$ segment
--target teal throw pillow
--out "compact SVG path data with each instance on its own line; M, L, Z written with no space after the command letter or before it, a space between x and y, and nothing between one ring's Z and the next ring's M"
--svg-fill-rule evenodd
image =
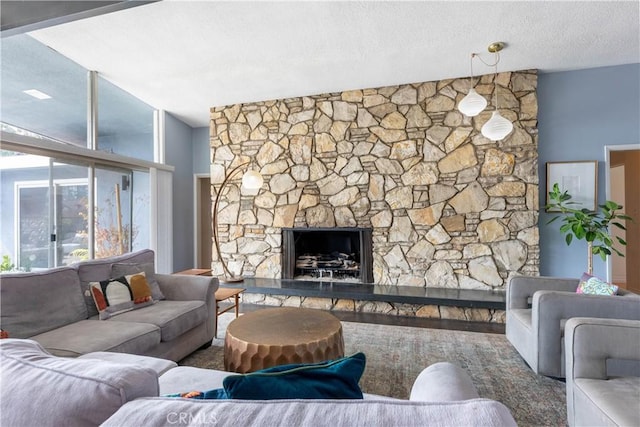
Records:
M364 353L357 353L351 356L331 361L312 364L292 364L278 366L246 374L228 376L223 381L223 389L217 389L201 392L193 392L168 395L168 397L183 397L199 399L231 399L254 400L289 399L362 399L363 395L358 383L364 371L366 360Z
M358 353L352 356L332 361L313 364L286 365L278 366L242 375L233 375L224 379L223 384L225 390L231 399L265 400L270 399L362 399L363 395L358 383L364 371L366 361L364 353Z

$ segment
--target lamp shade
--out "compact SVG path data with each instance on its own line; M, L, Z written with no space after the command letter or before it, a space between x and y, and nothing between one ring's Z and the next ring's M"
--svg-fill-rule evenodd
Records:
M263 179L262 175L258 172L254 170L249 170L242 176L242 186L248 189L254 190L262 187L263 183Z
M491 118L482 126L481 131L482 135L490 140L497 141L502 139L509 135L513 129L513 125L510 121L505 118L496 110L492 114Z
M471 88L466 96L462 99L458 105L458 110L465 115L469 117L473 117L477 115L484 110L487 105L487 100L482 96L475 91L475 89Z

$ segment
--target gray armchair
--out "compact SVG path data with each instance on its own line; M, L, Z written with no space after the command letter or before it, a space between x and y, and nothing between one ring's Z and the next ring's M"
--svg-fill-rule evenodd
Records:
M580 280L563 278L518 276L511 279L507 288L506 311L506 337L535 372L543 375L561 378L565 377L563 330L567 320L574 317L587 317L610 318L640 320L640 295L620 289L618 296L605 296L578 294L575 291Z
M640 321L612 319L584 318L573 318L566 322L565 332L566 364L567 417L569 426L640 426Z

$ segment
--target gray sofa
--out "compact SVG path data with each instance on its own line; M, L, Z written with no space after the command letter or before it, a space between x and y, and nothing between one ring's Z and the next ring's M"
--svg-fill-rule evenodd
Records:
M588 295L575 293L580 280L554 277L536 277L516 276L509 281L506 298L506 324L505 329L506 337L527 363L536 373L552 377L565 378L564 326L567 320L573 317L585 317L614 318L640 320L640 296L622 289L618 290L620 295L612 296Z
M587 318L573 318L566 322L565 346L567 350L566 370L567 376L567 406L568 422L570 426L640 426L640 321L611 319Z
M210 344L214 336L216 317L215 291L218 287L217 279L211 277L153 274L154 252L149 249L118 256L82 262L68 267L55 268L40 272L7 274L0 275L0 328L8 332L10 338L29 338L38 342L53 355L76 357L83 354L100 351L109 351L153 356L177 361L204 345ZM97 310L89 289L89 283L112 278L116 270L145 267L150 282L154 275L158 286L154 292L158 298L165 297L151 305L115 315L106 320L99 320Z
M105 353L90 354L77 358L63 358L50 355L36 342L30 340L0 339L0 362L3 368L0 374L0 424L14 427L38 425L42 427L63 425L80 427L100 425L107 426L244 426L406 426L516 426L515 421L507 408L499 402L480 398L466 372L450 363L438 363L427 368L416 378L409 401L367 394L363 400L201 400L159 397L164 394L222 387L222 380L231 373L190 367L178 367L171 361L127 354Z

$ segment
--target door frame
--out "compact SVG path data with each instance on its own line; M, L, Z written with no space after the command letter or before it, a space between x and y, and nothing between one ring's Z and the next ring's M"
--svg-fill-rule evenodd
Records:
M194 268L200 268L199 263L199 255L203 246L203 233L200 226L202 218L201 215L202 201L200 197L202 187L203 179L210 179L210 173L194 173L194 198L193 196L194 203L193 209L194 213L193 222L194 220L194 236L193 240L194 244L194 253L193 264Z
M632 143L634 144L612 145L604 145L605 163L605 192L606 190L605 199L610 200L611 188L610 165L610 156L612 151L621 151L640 150L640 143ZM607 281L610 282L612 281L612 269L611 256L607 257L606 267Z

